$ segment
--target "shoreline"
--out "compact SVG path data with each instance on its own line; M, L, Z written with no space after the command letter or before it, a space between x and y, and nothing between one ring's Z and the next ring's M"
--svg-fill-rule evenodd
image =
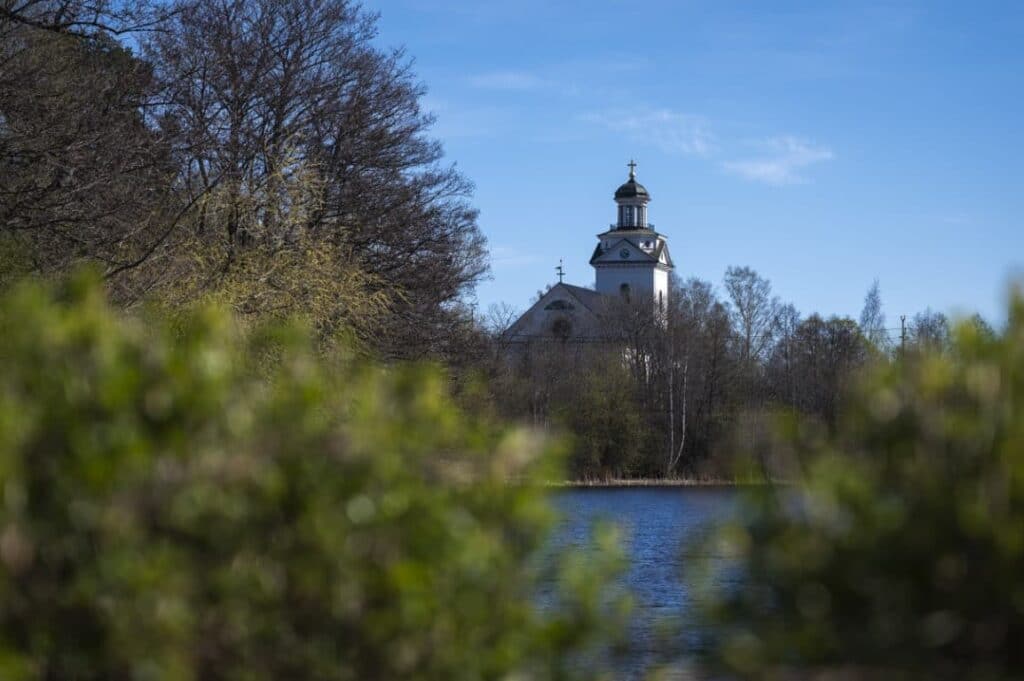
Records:
M767 480L740 480L718 479L676 478L634 478L614 479L552 481L545 484L550 487L563 488L612 488L635 487L744 487L785 484L785 481Z

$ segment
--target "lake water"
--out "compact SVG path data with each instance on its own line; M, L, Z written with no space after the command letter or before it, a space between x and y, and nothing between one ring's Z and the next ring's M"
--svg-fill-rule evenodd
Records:
M642 488L582 488L561 490L556 495L556 504L562 513L563 519L554 536L556 546L574 546L586 550L592 548L592 531L595 523L601 520L615 522L624 532L624 543L630 565L621 580L634 597L634 616L629 632L630 648L620 673L624 678L639 677L644 669L666 660L684 660L699 645L700 631L687 621L692 602L682 576L688 565L697 559L687 549L688 541L711 522L725 517L733 507L737 492L731 488L646 487Z

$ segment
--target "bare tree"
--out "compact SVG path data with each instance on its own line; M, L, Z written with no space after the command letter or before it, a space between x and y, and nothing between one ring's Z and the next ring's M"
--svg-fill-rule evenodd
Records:
M912 339L916 348L937 351L942 351L948 348L950 341L949 321L945 315L927 308L926 310L914 316L911 326Z
M230 270L238 253L255 244L286 244L298 230L346 253L392 303L378 335L377 351L386 356L425 356L449 353L452 339L470 321L462 300L486 271L484 240L468 200L472 185L451 167L442 166L442 147L427 135L432 120L418 105L423 91L402 51L386 53L373 46L377 18L349 0L213 0L180 6L167 31L156 34L146 43L146 55L155 65L163 99L161 127L172 140L179 173L177 184L196 207L190 225L197 237L216 243L223 258L204 280L215 285L220 273ZM315 193L303 194L293 191L300 173L316 175Z
M662 340L663 325L653 304L645 304L625 296L606 296L602 312L602 326L608 337L621 345L626 363L633 375L637 385L641 386L644 394L649 396L655 377L656 365L663 357L663 353L659 351Z
M520 315L518 310L506 302L492 303L488 308L484 323L486 330L494 337L501 337L512 325Z
M721 428L726 405L733 387L730 377L735 369L729 348L732 332L729 314L724 303L719 300L709 282L692 278L673 287L668 314L668 330L671 338L668 350L668 410L669 474L678 474L684 470L693 473L698 463L711 453Z
M864 337L876 348L882 352L887 352L890 347L889 337L885 328L885 316L883 312L879 284L876 278L867 292L859 321L860 330Z
M725 287L730 297L732 312L740 344L740 356L743 361L760 360L771 345L779 304L778 299L771 296L771 285L768 280L760 276L752 268L731 266L727 270L725 276Z
M792 304L786 304L779 307L775 328L776 343L767 363L769 387L770 392L775 399L779 400L791 408L795 408L797 403L797 394L799 387L795 367L799 350L797 346L801 319L800 314Z
M670 358L668 382L668 405L667 405L669 440L665 472L666 478L674 475L685 450L687 430L687 416L688 394L687 390L689 367L689 354L685 351L681 359L681 363L674 358ZM677 414L677 397L677 374L681 374L678 395L679 410ZM677 423L679 434L677 447L676 442Z
M117 35L155 30L169 14L168 8L162 3L145 0L0 0L0 23L82 38L93 38L100 34Z

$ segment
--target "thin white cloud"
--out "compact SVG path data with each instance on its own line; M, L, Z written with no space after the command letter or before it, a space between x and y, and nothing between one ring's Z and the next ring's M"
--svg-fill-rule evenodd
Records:
M663 108L640 112L621 110L589 113L582 117L585 121L601 125L613 131L627 134L632 140L656 147L666 152L700 156L708 156L714 150L714 139L705 121L701 117L682 113Z
M534 252L526 252L511 246L493 245L490 250L492 268L497 269L518 267L535 264L542 260L542 256Z
M469 78L469 82L472 86L483 89L521 91L534 90L546 87L551 84L544 79L525 71L503 70L479 74Z
M423 111L435 117L435 121L431 128L433 135L444 140L467 138L480 138L493 136L500 127L505 124L508 117L507 111L495 106L457 106L447 100L428 95L419 100Z
M731 173L749 180L778 186L804 183L808 181L804 173L810 166L833 159L834 155L830 149L790 135L766 140L757 145L764 151L754 157L721 162L721 167Z

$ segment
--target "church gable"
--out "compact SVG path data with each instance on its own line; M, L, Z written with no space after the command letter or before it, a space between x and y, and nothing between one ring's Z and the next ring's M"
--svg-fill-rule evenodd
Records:
M599 319L595 308L595 298L600 297L595 292L561 283L552 287L517 320L504 334L508 340L523 342L533 340L562 340L586 338L596 336L599 331Z
M603 264L614 263L628 264L633 263L647 263L658 262L658 257L640 248L630 240L625 238L621 238L616 240L612 240L610 245L606 250L600 243L590 261L591 265L599 263Z

